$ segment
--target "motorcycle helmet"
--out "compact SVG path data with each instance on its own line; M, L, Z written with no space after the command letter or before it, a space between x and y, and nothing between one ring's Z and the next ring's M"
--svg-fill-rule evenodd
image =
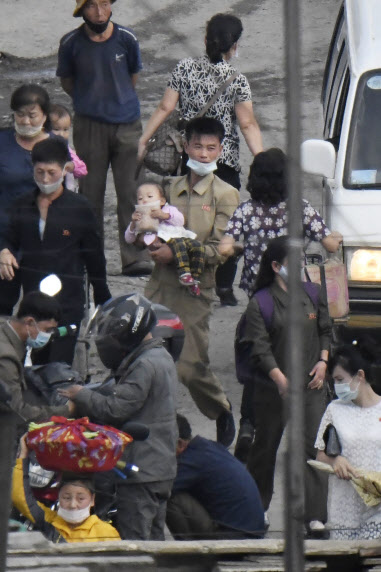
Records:
M95 342L100 359L106 367L115 371L126 356L130 354L143 340L147 334L151 332L157 323L157 318L150 301L140 294L131 294L112 298L104 304L98 308L92 320L91 330L95 335Z

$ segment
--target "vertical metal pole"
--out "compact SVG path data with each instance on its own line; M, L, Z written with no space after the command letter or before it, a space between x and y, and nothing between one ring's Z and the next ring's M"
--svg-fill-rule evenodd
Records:
M300 300L301 279L302 229L302 193L300 173L300 151L301 133L300 120L301 114L300 43L299 0L284 0L285 42L286 53L287 129L288 179L289 244L288 257L288 280L289 302L288 313L289 335L287 348L289 391L286 408L286 413L288 420L288 438L285 468L285 536L286 540L285 557L285 570L289 572L304 571L304 414L303 391L304 382L302 365L303 358L302 306Z
M6 569L7 543L8 533L8 523L11 507L11 485L13 458L15 449L16 421L14 413L1 411L0 418L0 572L4 572Z

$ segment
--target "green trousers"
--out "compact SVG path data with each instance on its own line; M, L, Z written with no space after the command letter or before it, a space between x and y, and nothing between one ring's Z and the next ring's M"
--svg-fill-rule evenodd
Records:
M73 129L74 146L78 155L87 165L88 175L79 180L79 192L88 198L94 209L102 236L104 236L104 205L107 175L110 165L112 170L117 200L117 211L119 238L122 268L140 260L150 260L149 255L133 244L127 244L124 239L124 234L136 205L136 190L141 181L134 179L136 167L136 160L138 145L138 141L142 131L141 119L129 124L112 124L99 122L87 117L75 115ZM109 218L108 225L113 224L114 216Z
M183 322L185 334L184 346L177 365L179 379L188 389L199 410L210 419L216 419L225 410L230 411L230 406L221 383L211 370L208 352L209 346L209 321L211 313L211 305L213 294L213 289L203 289L200 297L193 297L184 286L173 287L165 284L149 283L146 287L145 295L153 302L163 304L177 314Z

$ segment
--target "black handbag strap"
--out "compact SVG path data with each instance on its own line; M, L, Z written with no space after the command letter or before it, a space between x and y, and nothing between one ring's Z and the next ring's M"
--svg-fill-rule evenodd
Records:
M195 118L203 117L207 112L213 105L217 100L225 91L230 84L237 78L240 73L239 71L235 71L219 88L214 95L204 107L196 114Z
M196 114L195 118L203 117L207 112L224 92L227 88L240 74L240 72L236 70L218 89L214 95L205 106L201 109L199 113ZM138 177L144 162L144 158L137 162L135 173L135 181Z

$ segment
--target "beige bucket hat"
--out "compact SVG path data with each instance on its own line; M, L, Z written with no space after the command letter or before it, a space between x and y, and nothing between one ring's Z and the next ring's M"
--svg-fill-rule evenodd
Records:
M87 0L76 0L76 6L74 10L73 15L75 17L80 17L81 15L80 10L81 12L82 7L86 4ZM113 3L117 0L111 0L111 3Z

